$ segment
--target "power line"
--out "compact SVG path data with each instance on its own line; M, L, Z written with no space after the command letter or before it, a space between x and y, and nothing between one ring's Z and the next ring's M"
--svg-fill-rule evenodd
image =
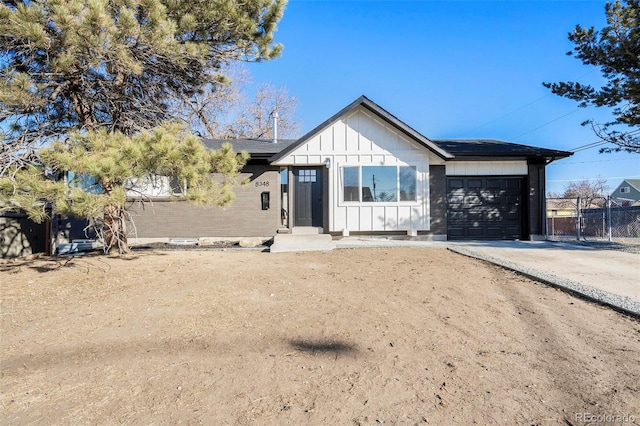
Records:
M589 178L569 179L547 180L547 182L571 182L589 180L587 181L598 180L620 179L631 179L640 178L640 174L639 176L625 176L603 177L601 176L597 177Z
M499 120L523 109L553 94L552 92L548 92L547 94L527 103L496 118L479 125L471 129L466 131L465 133L470 133L489 124L493 123ZM579 80L598 70L599 69L595 68L579 76L574 80ZM533 130L537 130L537 128ZM517 136L519 137L523 135Z
M558 164L563 165L561 166L575 164L596 163L604 162L619 161L624 161L633 160L640 161L640 157L636 157L636 158L631 157L629 158L616 159L596 160L587 161L571 162L565 162L559 163L555 162L550 164L550 166L554 166Z
M470 133L489 124L491 124L497 121L523 109L549 96L554 93L547 93L547 94L532 101L507 113L504 114L496 118L484 123L469 130L465 133Z
M537 127L519 135L510 139L515 140L516 140L522 136L526 135L546 126L567 116L576 112L582 108L578 108L568 113L556 118L541 125Z
M569 151L575 152L573 153L593 148L609 143L609 142L604 140L600 140L591 143L574 148Z

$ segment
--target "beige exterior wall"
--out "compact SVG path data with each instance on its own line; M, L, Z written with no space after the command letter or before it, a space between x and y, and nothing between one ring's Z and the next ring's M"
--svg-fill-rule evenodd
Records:
M236 198L229 208L224 209L219 207L198 207L186 201L172 201L165 199L159 199L144 203L135 200L129 208L136 229L137 239L156 238L192 238L257 237L269 237L274 236L281 222L279 170L266 166L250 166L245 167L242 179L249 179L249 184L235 187ZM262 211L261 192L268 192L270 196L270 208Z

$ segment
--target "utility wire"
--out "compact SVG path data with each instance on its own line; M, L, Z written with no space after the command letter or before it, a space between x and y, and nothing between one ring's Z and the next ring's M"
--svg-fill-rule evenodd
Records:
M599 176L597 177L590 178L570 179L565 179L547 180L547 182L572 182L577 181L584 180L591 181L596 180L623 179L632 179L636 178L640 176L619 176L605 177Z
M585 161L571 162L565 162L559 163L553 162L550 166L558 164L560 164L563 166L565 165L576 164L596 163L616 161L626 161L633 160L640 161L640 157L636 158L631 157L629 158L614 159L596 160Z
M516 112L517 112L543 99L544 99L553 94L554 93L550 92L545 95L535 99L515 109L487 122L486 122L466 131L467 134L472 132L489 124L491 124ZM595 68L576 78L575 80L579 80L585 77L598 70L599 69ZM546 124L554 122L552 121ZM539 127L533 130L537 130Z
M601 139L597 141L584 145L571 149L569 150L573 152L578 152L589 149L594 148L608 143L610 142Z
M581 108L579 107L572 111L545 123L537 127L510 139L515 140L516 140L521 137L537 130L563 118L580 110Z

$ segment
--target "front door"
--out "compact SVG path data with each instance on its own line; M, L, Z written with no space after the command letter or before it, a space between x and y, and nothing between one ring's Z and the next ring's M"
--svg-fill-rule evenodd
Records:
M322 167L309 167L307 168L293 168L294 180L294 226L306 226L323 227L322 207L323 203L322 196L323 192L322 181Z

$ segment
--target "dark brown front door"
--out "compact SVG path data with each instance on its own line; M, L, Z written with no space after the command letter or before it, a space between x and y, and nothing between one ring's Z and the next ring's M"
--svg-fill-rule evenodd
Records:
M294 180L294 226L308 226L323 227L322 207L323 203L322 196L323 191L322 184L322 167L310 167L308 168L293 168Z

